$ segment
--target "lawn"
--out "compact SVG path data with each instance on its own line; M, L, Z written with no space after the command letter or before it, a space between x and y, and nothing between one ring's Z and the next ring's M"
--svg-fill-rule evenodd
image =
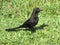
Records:
M0 45L60 45L60 0L0 0ZM41 25L45 24L49 26L46 26L41 29L37 28L39 29L36 29L36 32L32 33L31 32L31 31L24 29L20 29L17 31L13 31L9 32L4 29L15 27L18 26L22 24L30 17L32 12L35 7L39 7L39 8L43 9L43 11L39 13L38 18L39 16L39 20L37 25L35 26L37 27L41 27Z

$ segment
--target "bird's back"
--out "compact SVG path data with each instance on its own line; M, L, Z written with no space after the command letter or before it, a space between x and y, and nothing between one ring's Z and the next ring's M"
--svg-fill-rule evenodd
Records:
M34 18L31 18L26 21L23 25L25 26L23 27L33 28L38 22L38 17Z

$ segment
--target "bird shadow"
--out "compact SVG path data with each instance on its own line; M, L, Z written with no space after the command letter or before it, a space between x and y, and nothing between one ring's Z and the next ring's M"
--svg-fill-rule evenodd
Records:
M44 24L42 25L41 25L35 28L36 30L41 29L42 29L47 26L49 25Z
M43 24L39 26L31 29L29 29L29 31L34 32L35 32L35 31L40 29L40 30L49 25ZM25 31L28 30L27 28Z
M49 25L43 24L39 26L34 28L28 29L29 28L23 29L24 28L18 29L7 29L5 30L9 32L13 31L17 31L21 30L28 31L34 32L39 29L41 30L42 29L47 26Z

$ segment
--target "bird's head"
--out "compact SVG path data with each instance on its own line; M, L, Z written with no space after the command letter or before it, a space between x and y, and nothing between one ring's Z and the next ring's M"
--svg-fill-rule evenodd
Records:
M34 8L35 13L38 13L43 10L39 8Z

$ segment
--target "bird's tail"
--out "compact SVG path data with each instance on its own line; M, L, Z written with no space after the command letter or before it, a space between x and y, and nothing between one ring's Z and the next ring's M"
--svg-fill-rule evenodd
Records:
M24 26L22 25L19 26L14 28L9 28L5 30L7 31L8 30L12 31L20 28L24 28Z

